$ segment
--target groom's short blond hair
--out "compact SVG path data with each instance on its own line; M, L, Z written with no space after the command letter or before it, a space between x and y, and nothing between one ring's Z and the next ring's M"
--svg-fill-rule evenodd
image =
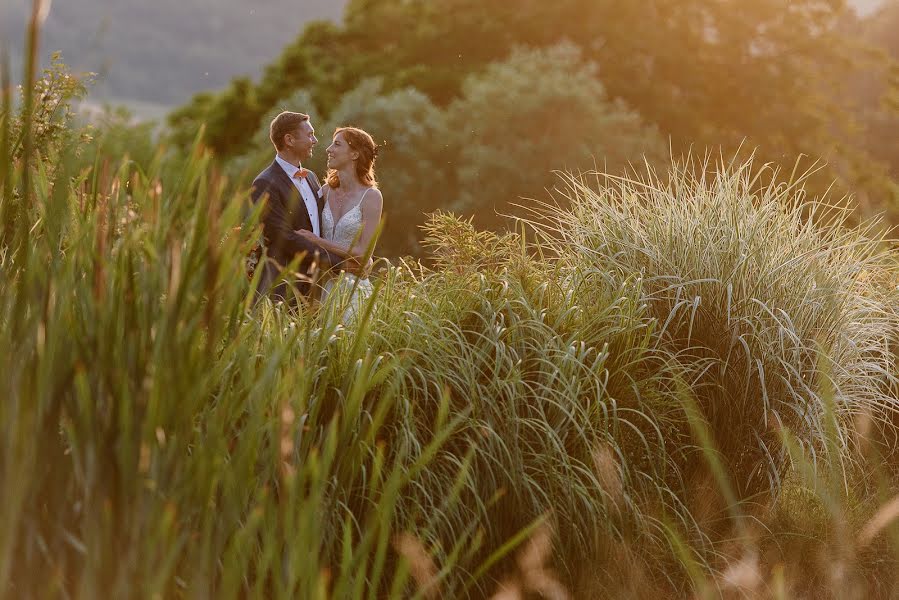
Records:
M285 111L277 115L272 121L270 125L270 139L277 150L281 151L283 147L284 136L295 131L299 127L301 123L310 119L309 115L295 112Z

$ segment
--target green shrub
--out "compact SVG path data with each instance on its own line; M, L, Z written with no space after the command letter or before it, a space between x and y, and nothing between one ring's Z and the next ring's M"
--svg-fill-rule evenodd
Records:
M123 107L104 106L101 113L91 116L88 129L91 137L90 143L85 145L80 157L85 167L91 167L98 163L114 161L116 165L126 157L131 160L134 167L146 173L159 153L168 151L160 142L157 124L151 121L137 121L129 110Z
M45 157L58 150L65 139L75 133L83 140L88 139L85 131L81 130L75 131L76 112L73 105L76 101L84 99L94 74L88 73L78 75L71 73L62 60L61 53L52 54L50 66L43 70L40 78L35 81L32 90L34 101L34 109L30 115L34 148ZM12 144L9 153L14 161L21 159L25 149L23 141L25 120L27 115L24 89L19 87L20 99L15 116L9 123L9 133ZM13 106L4 106L0 114L13 113Z

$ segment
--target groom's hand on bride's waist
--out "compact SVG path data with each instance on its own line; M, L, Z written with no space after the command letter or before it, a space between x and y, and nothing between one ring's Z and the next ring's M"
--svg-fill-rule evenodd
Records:
M354 257L348 257L347 259L335 266L337 268L346 272L363 278L367 278L373 266L373 259L367 258L363 263L360 258Z
M348 256L343 260L335 264L330 264L322 257L318 257L320 269L327 270L329 267L345 271L348 273L365 278L368 276L373 266L373 261L369 256L364 262L358 257ZM313 232L308 230L296 230L295 233L307 240L313 243L321 242L321 238Z

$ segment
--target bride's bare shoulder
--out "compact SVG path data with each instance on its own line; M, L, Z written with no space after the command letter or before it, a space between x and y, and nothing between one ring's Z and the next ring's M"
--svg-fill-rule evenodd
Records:
M383 204L383 197L381 191L377 188L372 187L365 192L360 204L363 212L367 214L378 213L382 210Z

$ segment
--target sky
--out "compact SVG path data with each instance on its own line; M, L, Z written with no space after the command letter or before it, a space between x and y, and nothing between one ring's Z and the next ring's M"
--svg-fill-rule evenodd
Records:
M175 106L187 102L196 92L225 88L234 77L242 75L257 79L265 66L277 59L284 47L298 37L307 23L314 20L339 21L347 0L55 0L42 32L41 55L45 65L52 51L61 50L64 62L74 71L98 73L97 82L92 88L93 97L132 102L137 100L146 105ZM31 0L0 0L0 46L5 45L11 50L16 68L21 62L25 25L30 12Z

